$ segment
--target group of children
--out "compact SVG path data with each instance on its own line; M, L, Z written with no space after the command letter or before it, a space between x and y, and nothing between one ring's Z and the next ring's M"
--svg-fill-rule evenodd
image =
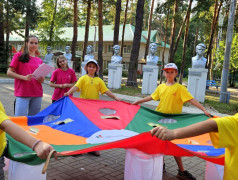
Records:
M238 148L237 150L238 141L235 135L238 131L238 113L234 116L230 117L218 118L206 121L179 129L171 130L161 127L157 127L151 130L151 134L163 140L169 140L199 135L205 133L212 132L210 134L213 145L218 148L222 146L226 148L225 168L224 179L234 179L238 177L238 173L234 170L238 165ZM53 72L50 81L50 86L55 88L52 98L52 103L64 96L71 96L76 91L81 91L80 98L89 99L99 99L99 93L108 95L110 97L118 101L119 99L106 86L103 80L98 77L99 66L96 60L92 59L87 62L85 66L85 71L88 73L77 80L75 73L72 69L68 67L66 58L62 55L57 58L56 64L58 68ZM23 103L31 104L33 100L39 103L42 97L42 89L41 84L44 80L44 78L38 79L33 79L32 74L33 70L37 68L38 65L42 63L36 56L35 53L38 47L38 38L34 36L31 36L26 43L27 51L22 54L16 54L11 63L7 74L15 79L15 95L17 99L16 109L20 110L19 105ZM212 116L199 102L195 100L185 87L176 82L176 77L178 73L178 67L173 63L168 63L163 70L163 74L166 78L166 82L159 85L151 95L133 103L135 105L151 100L160 101L156 111L172 114L178 114L182 112L183 103L189 102L203 111L208 116ZM29 135L23 130L9 120L5 113L3 106L0 103L0 153L4 156L3 152L6 147L6 140L4 131L11 135L12 137L35 150L40 158L46 158L49 153L53 148L48 144L34 138ZM177 177L181 179L196 179L194 176L184 169L181 157L175 157L179 169ZM27 82L31 90L35 88L31 86L32 80L39 89L35 94L31 94L32 99L28 99L30 91L27 95L23 90L23 83ZM23 69L26 64L30 68ZM94 155L100 155L98 151ZM57 157L56 152L54 157ZM26 100L30 102L25 102Z

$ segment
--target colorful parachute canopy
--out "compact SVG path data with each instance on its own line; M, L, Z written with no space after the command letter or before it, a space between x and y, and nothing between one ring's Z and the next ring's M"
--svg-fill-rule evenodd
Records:
M34 116L22 117L9 117L16 123L26 130L30 134L48 143L53 145L60 155L70 155L84 153L97 150L102 150L114 148L136 148L149 154L164 153L165 155L182 156L197 156L206 160L219 164L224 164L224 149L217 149L213 148L208 134L186 139L171 141L163 141L155 137L152 137L149 131L156 126L164 126L170 129L182 127L208 119L204 114L178 114L174 115L168 114L163 114L139 105L133 105L125 102L96 100L88 100L71 97L64 97ZM31 149L17 142L8 136L9 142L8 157L16 161L24 162L30 164L37 164L42 162Z

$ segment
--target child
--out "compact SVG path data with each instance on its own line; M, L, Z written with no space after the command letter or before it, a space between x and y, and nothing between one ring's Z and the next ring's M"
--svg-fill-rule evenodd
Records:
M238 168L238 140L237 136L238 132L238 113L233 116L218 118L211 119L201 122L185 127L177 129L171 130L161 127L157 127L151 130L152 137L154 135L162 140L168 140L179 139L196 136L207 133L210 133L210 137L214 147L217 148L225 148L225 162L224 175L223 180L233 180L237 179L238 175L237 166Z
M64 95L66 96L70 95L76 91L80 91L81 90L80 98L87 99L99 99L99 91L101 94L105 94L104 93L110 97L118 101L120 100L106 87L106 86L104 82L101 78L97 77L97 73L99 70L99 66L96 60L92 59L90 59L86 64L84 68L87 74L81 77L80 77L75 86L74 86ZM90 153L96 156L98 156L101 154L97 151L93 152Z
M32 74L43 62L39 57L37 57L38 53L39 41L37 36L31 35L27 38L25 43L24 52L22 53L20 52L15 54L11 62L8 70L7 75L15 79L14 84L14 95L16 96L15 109L15 116L32 116L40 112L43 93L42 83L44 82L44 78L42 77L35 79Z
M58 69L55 70L52 74L50 81L50 86L55 88L52 98L52 103L57 100L63 97L64 95L70 88L74 86L74 85L77 80L74 70L68 67L67 60L64 55L59 55L56 61L56 62Z
M189 102L200 109L208 116L210 116L210 113L206 111L206 110L199 102L195 100L185 87L176 82L176 77L178 73L178 69L176 65L173 63L168 63L163 70L163 75L164 75L166 79L166 83L160 84L156 89L151 95L144 98L133 103L134 104L138 104L152 100L156 100L154 101L160 100L160 102L156 110L162 113L175 114L181 114L183 105L185 102ZM174 157L176 161L179 168L177 177L181 179L197 179L191 175L188 171L185 171L182 162L182 158L180 157Z
M32 150L36 151L37 156L43 159L47 158L47 157L52 149L53 151L53 147L52 146L37 139L31 136L27 133L21 128L10 120L9 121L9 117L5 114L5 112L4 108L1 102L0 103L0 157L0 167L4 167L4 153L6 149L7 145L6 137L5 136L5 132L7 133L16 140L22 143L31 148L32 148ZM4 174L3 169L0 169L0 179L4 179ZM54 153L55 160L57 157L57 153Z

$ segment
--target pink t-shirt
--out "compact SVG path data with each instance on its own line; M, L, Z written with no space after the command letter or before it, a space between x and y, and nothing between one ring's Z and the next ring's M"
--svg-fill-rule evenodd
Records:
M18 79L15 79L14 88L15 88L14 93L15 96L20 97L42 97L43 95L43 91L41 83L40 83L35 79L33 77L31 81L27 81ZM23 54L21 53L20 52L15 54L9 66L14 68L16 73L22 75L26 75L31 74L37 69L39 65L43 63L43 61L38 57L34 57L28 56L30 57L29 62L24 63L20 61L19 62L19 57Z
M50 80L52 83L59 84L70 84L76 82L77 80L75 73L75 71L73 69L69 68L65 71L61 70L63 69L58 68L53 72ZM68 92L70 88L68 87L66 88L55 88L52 98L52 100L57 100L64 96L64 93Z

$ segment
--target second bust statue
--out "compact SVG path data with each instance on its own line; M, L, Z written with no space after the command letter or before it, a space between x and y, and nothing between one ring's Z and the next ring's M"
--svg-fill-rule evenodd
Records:
M149 65L157 65L159 58L158 56L155 56L155 54L157 50L157 44L155 43L151 43L149 47L149 55L147 55L146 60L146 64Z
M114 64L121 64L122 60L122 57L120 56L119 55L120 46L118 45L114 45L113 48L114 54L111 58L111 63Z

